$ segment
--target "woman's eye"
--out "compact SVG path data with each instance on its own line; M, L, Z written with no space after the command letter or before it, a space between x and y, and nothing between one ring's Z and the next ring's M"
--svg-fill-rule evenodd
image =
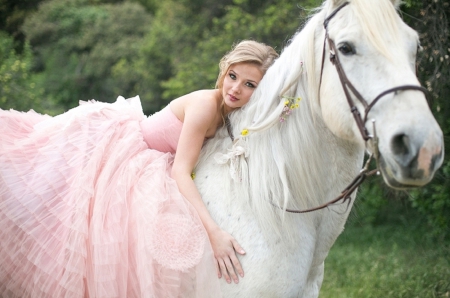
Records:
M229 75L231 79L235 80L236 78L236 76L234 74L230 73Z
M338 49L342 54L347 55L352 55L356 53L354 49L350 44L346 43L341 43L343 44L340 44Z
M252 83L248 82L247 81L246 86L252 88L256 88L256 86Z

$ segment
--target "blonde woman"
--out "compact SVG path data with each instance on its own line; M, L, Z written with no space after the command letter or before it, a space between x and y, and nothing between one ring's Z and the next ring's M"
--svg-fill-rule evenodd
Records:
M254 41L242 41L221 59L216 89L196 91L175 99L161 111L147 118L143 116L138 98L127 100L119 99L113 104L91 101L55 117L30 112L0 111L0 244L0 296L15 297L206 297L218 291L218 279L211 279L211 271L215 270L229 282L237 282L244 274L236 254L245 254L243 249L230 234L220 228L211 217L192 179L191 174L199 156L204 140L213 136L228 114L246 104L268 68L278 55L271 47Z

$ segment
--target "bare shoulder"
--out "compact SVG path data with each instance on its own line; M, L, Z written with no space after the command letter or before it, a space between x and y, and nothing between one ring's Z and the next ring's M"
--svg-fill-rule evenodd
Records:
M191 108L197 110L197 109L211 112L212 111L216 111L220 105L218 99L218 94L217 90L200 90L189 94L192 96L186 106L186 107L190 109Z
M186 116L191 117L200 117L207 121L212 121L215 119L219 109L220 103L220 94L218 90L214 89L207 89L203 90L199 90L182 96L178 98L173 100L170 104L171 108L174 113L183 123Z

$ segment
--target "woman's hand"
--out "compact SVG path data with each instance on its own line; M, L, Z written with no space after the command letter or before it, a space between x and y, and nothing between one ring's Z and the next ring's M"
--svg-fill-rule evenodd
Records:
M239 278L236 272L242 277L244 276L244 272L238 259L236 253L243 255L245 254L245 252L235 239L228 233L218 227L213 230L208 232L210 240L214 253L217 263L217 270L218 276L220 279L223 275L227 282L227 283L231 283L231 278L235 283L239 283Z

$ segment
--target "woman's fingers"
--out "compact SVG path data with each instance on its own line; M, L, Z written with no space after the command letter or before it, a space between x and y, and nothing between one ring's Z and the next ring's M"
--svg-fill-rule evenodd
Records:
M243 255L245 254L245 251L243 249L235 239L234 238L231 240L234 250L240 254Z
M231 283L231 281L230 277L228 273L227 267L225 263L224 259L219 259L217 260L221 271L227 283Z
M240 263L237 257L234 254L230 256L230 258L232 265L240 276L243 277L244 277L244 272ZM238 280L238 277L235 278ZM234 274L234 271L233 272Z
M231 256L230 254L230 258L235 268L240 276L242 277L244 276L244 272L240 263L238 259L234 253ZM240 254L244 256L245 252L243 249L235 239L232 239L232 244L235 251Z
M227 282L229 283L231 282L230 277L235 283L239 283L239 278L237 274L238 274L242 277L244 276L244 272L240 263L235 253L234 248L227 257L220 258L219 264L224 264L220 266L222 273L225 277ZM233 247L235 247L239 246L240 247L234 239ZM240 248L239 253L243 254L245 253L242 248Z
M223 260L225 264L229 274L233 281L237 284L239 281L239 279L235 272L234 267L230 259L231 258L227 258ZM234 258L236 258L235 255Z
M219 265L221 271L222 277L223 275L227 283L231 283L232 279L235 283L239 283L239 279L235 272L233 265L233 264L230 259L231 258L225 257L227 258L223 258L216 260Z
M216 258L216 264L215 262L216 269L218 276L219 279L222 277L221 270L218 262Z

